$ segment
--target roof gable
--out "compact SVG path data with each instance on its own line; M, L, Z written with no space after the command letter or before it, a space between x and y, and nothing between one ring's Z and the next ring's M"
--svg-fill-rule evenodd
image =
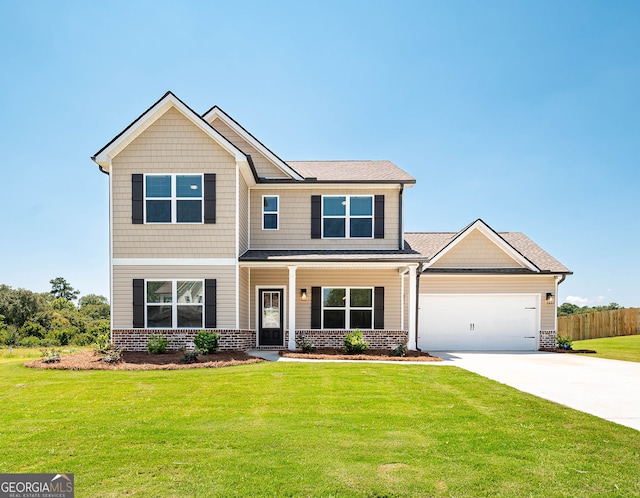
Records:
M497 245L478 229L474 229L467 234L462 240L434 262L430 267L437 268L524 268L523 264L516 260Z
M539 268L483 221L478 219L460 232L435 254L426 266L430 268L465 268L469 269L486 268L518 268L525 269L535 272L540 272Z
M263 144L236 121L220 108L215 106L203 114L202 118L214 127L230 141L240 148L246 153L251 154L258 174L269 174L263 178L274 179L284 179L305 180L300 174Z
M92 158L100 167L102 171L109 173L112 159L116 156L170 109L175 109L191 121L211 138L221 146L239 162L246 163L247 159L246 155L171 92L167 92L164 96L145 111L119 134L96 153Z

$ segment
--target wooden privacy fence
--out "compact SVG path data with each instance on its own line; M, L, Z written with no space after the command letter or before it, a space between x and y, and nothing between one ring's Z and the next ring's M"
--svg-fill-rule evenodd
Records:
M573 340L579 340L640 334L640 308L630 308L624 309L571 315L558 317L558 336L568 337Z

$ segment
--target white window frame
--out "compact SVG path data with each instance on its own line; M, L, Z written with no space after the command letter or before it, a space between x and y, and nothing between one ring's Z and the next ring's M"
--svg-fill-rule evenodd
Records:
M346 239L353 239L357 240L362 239L366 240L374 238L375 222L375 200L374 195L368 194L348 195L337 194L333 195L323 195L321 199L321 221L322 239L329 239L341 240ZM324 222L325 218L336 219L345 219L345 237L333 237L325 236L324 231ZM344 197L346 202L345 209L345 215L324 215L324 198L338 198L340 197ZM351 237L351 227L350 220L353 219L371 219L371 235L368 237ZM351 197L367 197L371 199L371 215L351 215Z
M371 311L371 322L370 327L362 329L367 330L373 330L374 326L374 315L375 293L374 287L362 286L327 286L321 288L321 328L324 329L324 314L325 310L337 310L345 312L345 329L327 329L330 330L352 330L350 314L351 310L358 310ZM345 307L325 307L324 302L324 295L325 289L345 289ZM371 307L351 307L350 302L351 289L366 289L371 291Z
M280 208L280 202L279 195L262 195L262 230L279 230ZM275 212L271 211L265 211L265 206L264 202L266 197L272 197L276 198L277 205L277 209ZM272 215L276 215L276 228L265 228L265 224L264 222L266 214Z
M144 223L154 225L168 225L166 224L193 225L204 224L204 173L155 173L153 174L144 174L143 199ZM177 202L180 200L201 200L201 222L177 222ZM169 200L171 203L171 222L151 222L147 221L147 200ZM201 178L201 194L200 198L194 197L177 197L177 176L197 176ZM171 178L171 197L147 197L147 177L168 176Z
M166 278L158 278L156 279L145 279L144 288L144 292L145 306L144 310L145 314L145 328L148 328L148 318L147 316L148 306L158 306L156 307L171 305L172 309L172 323L170 327L152 327L155 329L163 329L196 330L204 328L205 314L205 283L204 279L185 278L170 279ZM177 281L184 282L200 282L202 286L203 299L202 303L177 303ZM178 327L178 317L177 306L199 306L202 310L202 321L200 326L194 327ZM147 285L151 282L171 282L172 294L171 303L148 303L148 290Z

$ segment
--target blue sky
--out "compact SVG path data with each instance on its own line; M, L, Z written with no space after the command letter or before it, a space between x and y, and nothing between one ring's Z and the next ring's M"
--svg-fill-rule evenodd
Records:
M640 223L640 3L635 1L348 1L139 1L111 2L0 1L0 141L2 156L0 171L0 283L46 292L50 279L61 275L83 293L108 294L108 213L107 178L89 158L169 89L200 113L216 103L284 159L389 159L418 179L417 185L406 193L406 228L410 231L458 231L479 217L498 231L522 231L576 273L560 286L559 300L591 305L617 302L624 306L640 306Z

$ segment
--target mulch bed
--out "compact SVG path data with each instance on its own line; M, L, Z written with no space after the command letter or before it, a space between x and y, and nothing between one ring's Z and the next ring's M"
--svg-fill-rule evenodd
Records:
M121 361L114 363L108 363L102 360L101 356L91 351L85 351L61 357L61 361L56 363L45 363L40 359L24 363L25 367L64 370L168 370L202 368L217 368L262 362L260 358L253 357L242 351L228 351L224 350L210 355L199 355L195 363L183 363L184 354L180 352L170 352L163 354L150 354L146 352L123 352Z
M405 361L438 362L443 360L437 357L432 356L425 352L415 351L407 351L405 356L401 357L391 355L389 350L368 349L363 354L346 354L343 348L318 348L313 352L307 353L305 352L281 351L279 355L290 358L309 359L338 360L362 360L385 361Z
M562 348L540 348L539 351L549 352L562 353L570 353L589 354L593 354L598 353L594 350L589 350L585 349L577 350L569 350Z

